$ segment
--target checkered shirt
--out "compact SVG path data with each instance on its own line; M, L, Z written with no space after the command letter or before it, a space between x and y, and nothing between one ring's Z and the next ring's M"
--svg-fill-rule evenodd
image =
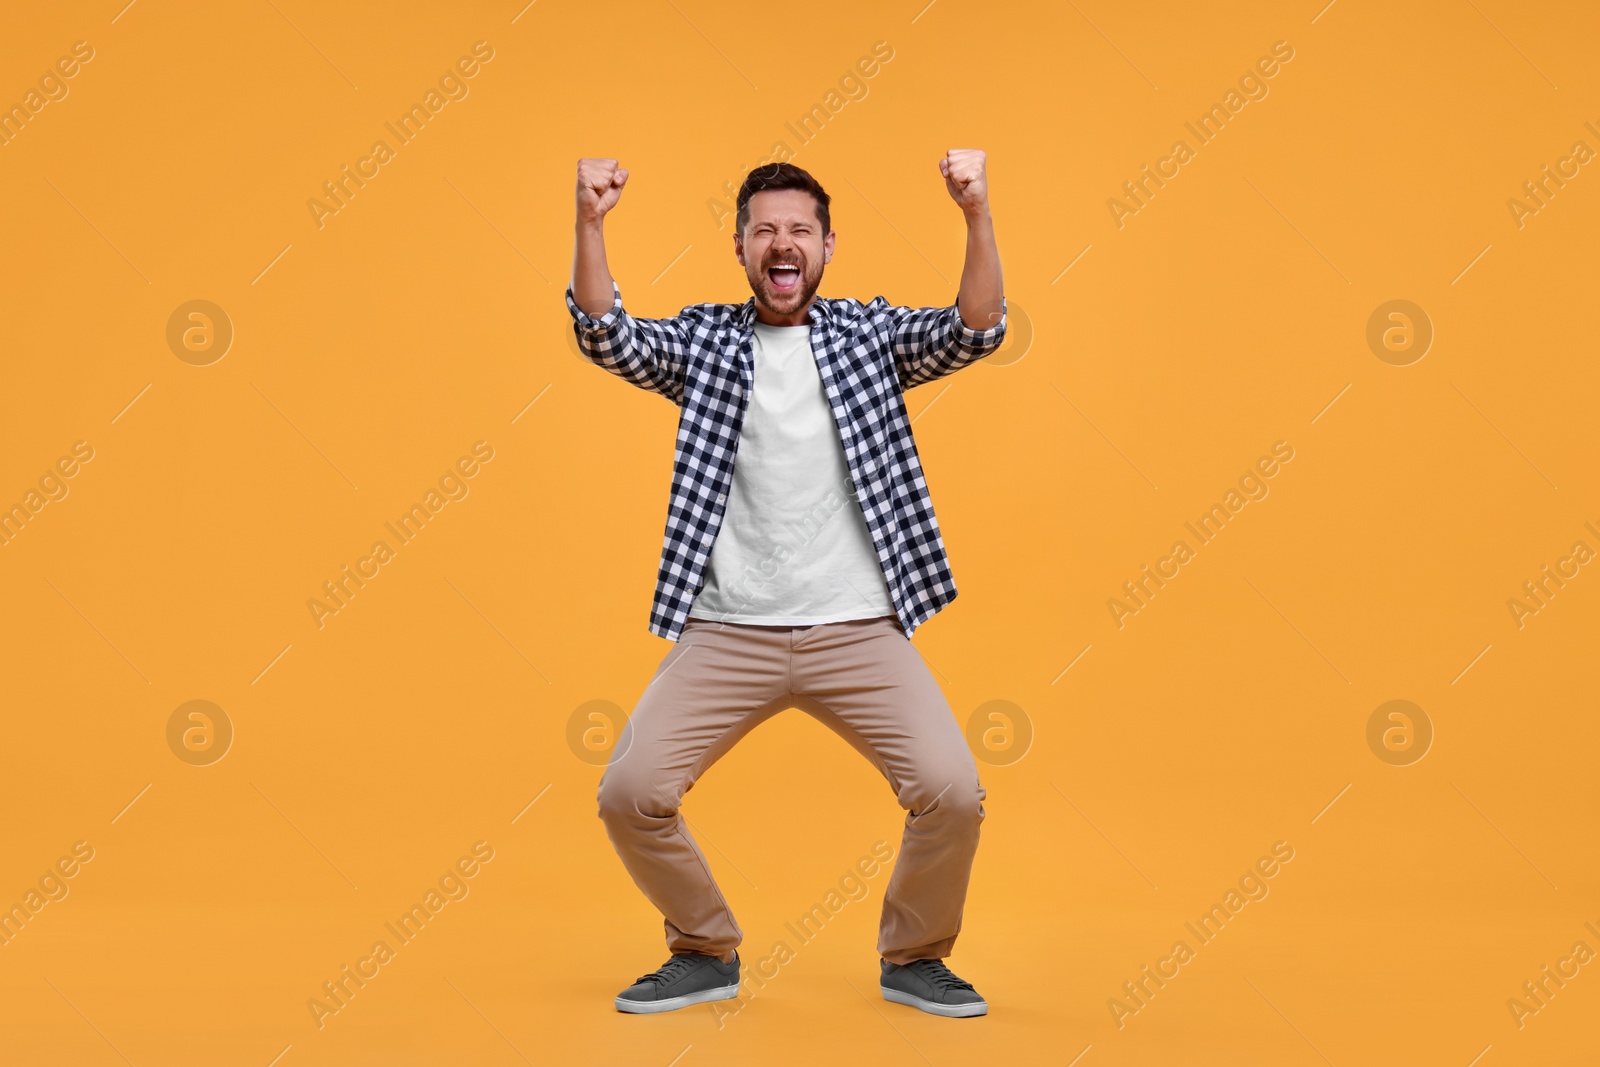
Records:
M1001 319L989 329L975 330L962 323L957 306L912 308L892 305L881 295L865 305L857 299L815 298L809 311L811 345L857 494L902 631L906 637L957 595L903 399L904 390L938 380L999 349L1007 327L1004 300ZM650 632L676 642L704 581L705 570L725 512L743 419L753 387L752 343L755 303L689 305L669 319L636 318L623 309L620 287L614 282L614 304L603 316L590 316L577 305L570 286L565 295L581 353L590 361L641 388L663 395L681 408L667 520L649 627Z

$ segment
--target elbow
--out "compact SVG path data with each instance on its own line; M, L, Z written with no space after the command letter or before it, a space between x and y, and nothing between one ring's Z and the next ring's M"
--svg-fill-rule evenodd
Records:
M1002 298L986 301L974 301L964 304L958 302L956 306L957 320L966 333L980 334L997 327L1003 329L1005 318L1005 306Z

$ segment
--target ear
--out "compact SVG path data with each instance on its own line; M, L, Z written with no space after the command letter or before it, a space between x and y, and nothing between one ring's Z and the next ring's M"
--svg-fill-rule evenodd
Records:
M824 261L825 265L830 262L835 248L836 238L836 232L830 230L825 239L824 246Z
M741 266L746 266L745 256L743 251L742 238L740 234L736 233L732 236L735 248L735 255L738 262Z

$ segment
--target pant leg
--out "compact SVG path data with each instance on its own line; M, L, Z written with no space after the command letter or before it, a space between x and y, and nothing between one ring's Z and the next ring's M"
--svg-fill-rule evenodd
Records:
M663 916L669 950L724 955L741 943L742 932L679 812L680 801L701 774L756 725L787 706L789 637L784 630L690 620L638 701L604 773L598 791L599 812L612 843L633 881Z
M792 664L797 705L843 736L883 773L907 814L898 862L885 892L878 948L885 960L902 965L921 958L947 958L961 929L964 904L984 810L985 793L964 736L937 683L893 616L822 625L794 633Z

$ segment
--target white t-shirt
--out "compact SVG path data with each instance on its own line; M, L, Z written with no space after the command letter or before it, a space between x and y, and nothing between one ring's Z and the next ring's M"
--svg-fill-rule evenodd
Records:
M707 564L705 583L689 610L689 617L768 625L809 625L896 614L848 469L843 447L809 341L810 325L780 327L758 322L753 325L753 390L742 426L726 512Z

